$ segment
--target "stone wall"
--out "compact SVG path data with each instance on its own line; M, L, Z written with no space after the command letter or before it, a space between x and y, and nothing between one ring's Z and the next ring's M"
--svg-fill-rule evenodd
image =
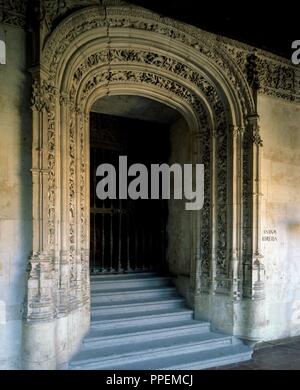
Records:
M265 332L265 339L283 338L300 334L300 218L300 107L299 103L291 103L265 96L259 96L258 105L260 120L261 134L264 145L262 149L262 195L261 242L266 274L266 314L267 326Z
M191 239L191 211L186 211L185 208L186 199L176 200L170 198L169 205L169 212L167 225L168 239L167 257L170 272L176 276L176 283L179 290L182 294L188 298L189 280L191 269L192 246ZM191 159L190 137L188 125L184 119L180 118L170 129L170 143L171 151L169 164L177 163L182 164L190 163Z
M49 6L40 27L39 39L49 38L41 57L41 67L35 71L35 120L31 120L29 104L31 81L26 72L26 37L23 31L6 24L7 65L0 65L0 347L0 368L19 368L22 349L22 304L25 296L26 270L32 242L32 214L36 216L35 242L40 244L40 233L56 254L56 270L50 276L45 258L38 253L33 259L27 306L31 311L23 328L24 366L31 368L56 368L64 365L78 345L89 324L88 244L88 219L87 172L86 113L92 100L112 91L148 94L166 102L185 113L189 124L200 124L199 145L194 142L195 154L205 145L205 152L214 150L217 182L211 201L226 205L225 173L228 151L225 130L227 124L224 112L232 111L233 125L237 132L244 126L244 120L256 113L249 85L260 85L258 112L260 116L261 136L264 142L262 161L262 249L266 274L266 300L256 297L254 287L260 280L250 253L247 296L243 297L244 289L238 283L238 267L233 265L229 240L224 233L231 224L222 224L225 207L219 207L212 226L209 214L204 218L207 237L200 254L193 248L190 213L184 211L184 201L170 202L168 255L171 272L178 277L178 286L183 295L188 296L191 262L196 263L192 274L195 297L194 305L196 317L210 320L215 328L244 337L266 340L300 334L298 311L300 296L298 285L300 273L299 260L299 168L300 74L286 61L259 51L257 55L252 55L252 48L152 14L140 9L88 9L69 18L54 32L43 30L53 22L51 2L46 2ZM171 143L173 151L170 162L185 162L190 153L187 125L180 120L172 129ZM122 36L123 48L117 50L106 45L107 31L113 31L112 40ZM41 118L48 123L49 145L40 145L39 135L43 128ZM216 118L218 123L216 142L211 146L208 141L212 129L205 127ZM198 282L207 264L208 291L202 295L202 287ZM70 80L68 86L52 85L57 73ZM48 168L50 160L51 180L40 183L39 179ZM32 128L36 134L33 151L36 161L31 163ZM33 166L36 179L33 199L30 170ZM216 246L204 256L214 233ZM79 123L79 138L75 143L75 123ZM81 179L76 181L74 162L81 162L76 168ZM214 274L221 269L226 270L217 281ZM241 223L237 215L233 225L239 230ZM74 0L66 12L80 5ZM236 142L235 156L243 151ZM249 234L254 236L258 230L255 225ZM111 70L101 73L104 63ZM45 317L40 318L40 308L45 309ZM207 102L210 110L204 110L203 99ZM55 287L59 280L62 284L59 292ZM247 165L241 179L247 178ZM38 251L42 247L46 254L47 247L36 245ZM77 293L79 298L75 306L73 300ZM81 58L88 46L87 58ZM237 157L233 162L237 169L239 161ZM260 134L255 134L255 142L259 141ZM234 242L235 247L239 250L240 242ZM74 245L74 235L78 246L76 251ZM82 278L76 279L74 269ZM49 307L44 305L51 296ZM6 23L17 23L15 18ZM57 68L60 61L65 67ZM212 163L208 157L207 168Z
M27 262L31 250L32 230L32 215L31 162L31 145L32 141L31 120L31 114L29 103L31 87L30 78L25 71L26 67L25 43L26 37L22 30L6 25L7 65L0 65L0 365L1 369L18 368L20 364L22 328L21 324L22 308L26 278L25 274Z

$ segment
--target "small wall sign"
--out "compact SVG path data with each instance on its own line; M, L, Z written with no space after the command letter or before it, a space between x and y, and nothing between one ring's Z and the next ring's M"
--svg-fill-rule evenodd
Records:
M262 241L265 242L276 242L278 241L277 236L277 230L273 228L274 229L269 229L267 228L263 230Z
M0 39L0 65L5 65L6 63L6 46L4 41Z

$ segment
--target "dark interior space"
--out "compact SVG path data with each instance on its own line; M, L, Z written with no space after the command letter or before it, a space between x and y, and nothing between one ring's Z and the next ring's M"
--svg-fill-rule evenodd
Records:
M91 213L91 249L91 273L114 273L148 271L158 271L162 272L165 264L167 206L167 200L139 199L135 200L129 199L112 199L100 200L96 194L96 187L101 177L96 177L96 170L99 165L105 163L112 164L116 169L116 182L117 194L119 190L118 182L119 172L119 156L127 156L128 169L134 163L144 164L148 168L154 163L159 164L168 162L169 152L169 134L167 125L155 122L96 113L91 113L90 123L91 135L90 173ZM129 184L133 178L127 178Z
M204 30L225 36L290 59L292 51L291 44L294 40L299 39L299 7L296 2L288 1L283 4L279 4L264 2L256 0L249 2L235 2L224 1L210 2L204 2L192 0L186 0L183 2L179 0L130 0L131 3L147 8L156 12L163 16L173 18L198 27Z

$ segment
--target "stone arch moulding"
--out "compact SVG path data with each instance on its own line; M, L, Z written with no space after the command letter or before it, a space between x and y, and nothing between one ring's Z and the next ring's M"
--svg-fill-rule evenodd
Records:
M89 155L89 113L93 103L106 94L132 94L144 96L163 102L181 112L190 127L192 150L192 162L205 163L205 202L204 209L191 215L192 252L190 280L191 303L196 305L197 297L224 296L233 302L248 299L254 302L263 298L263 270L259 245L259 179L259 175L259 149L261 142L258 131L256 110L249 86L236 64L222 49L217 47L211 35L174 21L160 18L151 12L137 7L122 6L98 7L91 6L75 12L63 20L48 37L41 53L40 65L32 71L34 81L32 99L33 125L32 175L33 179L33 251L29 262L27 294L24 311L24 366L31 368L54 368L66 361L89 327L89 177L88 173ZM41 347L41 339L46 332L49 342Z

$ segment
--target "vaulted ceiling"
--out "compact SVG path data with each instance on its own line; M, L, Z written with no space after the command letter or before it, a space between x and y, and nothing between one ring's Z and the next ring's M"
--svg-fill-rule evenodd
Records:
M175 110L163 104L151 99L139 96L131 95L113 95L111 96L105 96L95 102L92 108L93 112L124 117L129 118L161 123L166 124L172 124L180 118L180 114Z

